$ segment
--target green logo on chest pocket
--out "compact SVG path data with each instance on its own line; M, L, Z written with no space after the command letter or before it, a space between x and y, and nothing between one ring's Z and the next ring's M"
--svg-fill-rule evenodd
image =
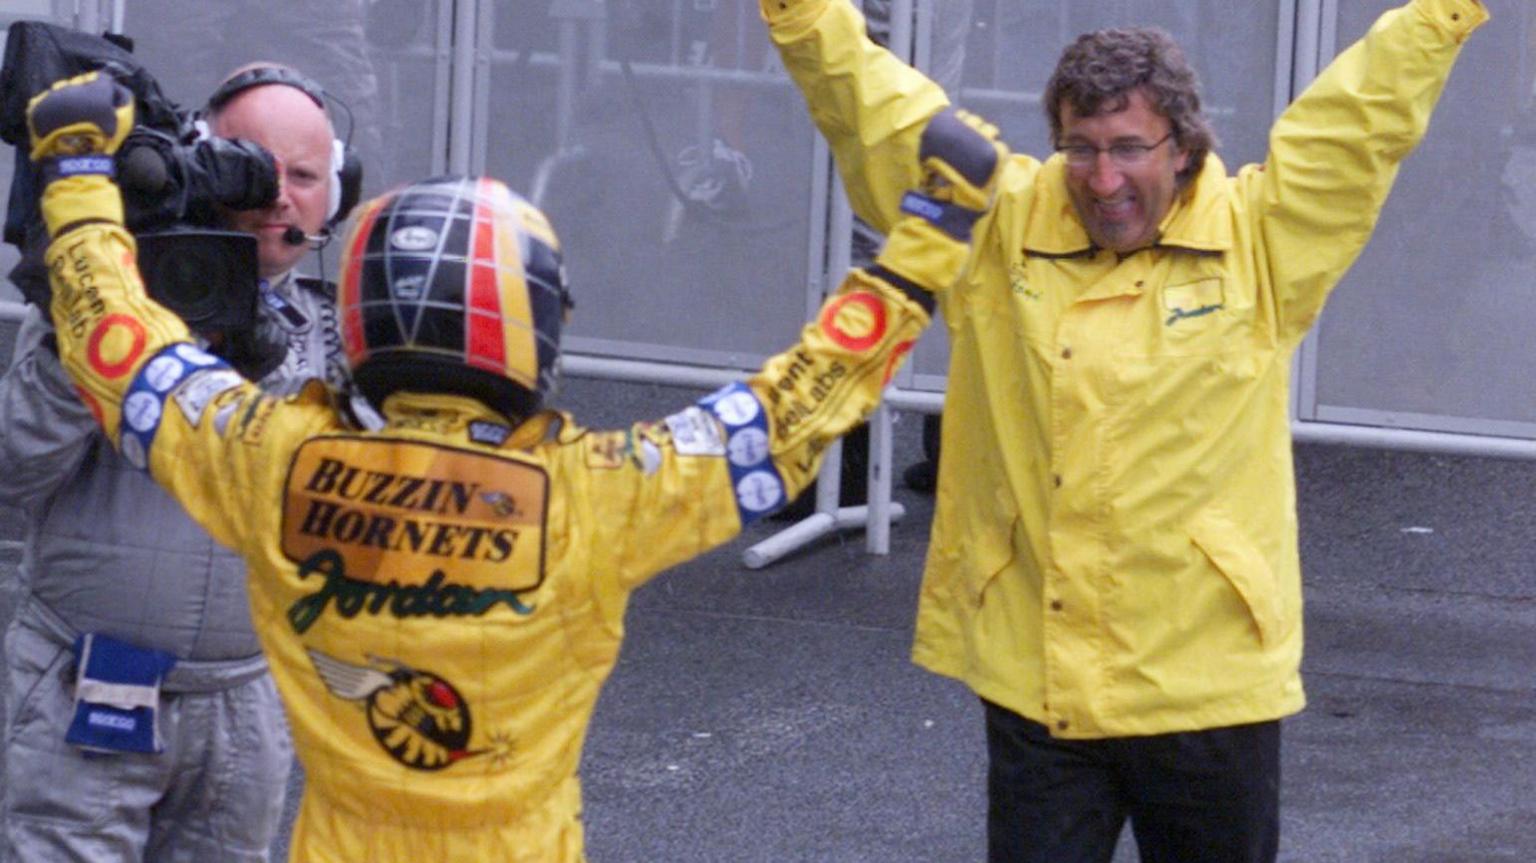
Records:
M1179 320L1202 317L1224 308L1223 304L1218 303L1202 306L1188 311L1175 307L1165 322L1165 326L1172 326Z

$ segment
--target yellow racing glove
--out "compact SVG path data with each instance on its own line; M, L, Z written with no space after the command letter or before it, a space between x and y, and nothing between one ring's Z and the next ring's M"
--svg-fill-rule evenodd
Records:
M1008 149L1000 140L997 127L977 115L962 109L948 108L931 117L921 136L918 156L923 172L922 194L931 200L979 215L990 208L995 198L999 165L1006 161Z
M970 240L974 224L995 201L1000 176L1009 156L1008 148L999 140L996 127L972 114L950 108L933 116L921 137L919 157L924 171L921 189L908 192L903 198L901 210L906 214L889 232L887 243L869 272L888 281L905 280L929 292L948 288L961 276L970 252Z
M42 208L50 236L56 237L73 225L104 221L122 224L124 207L114 181L114 156L134 124L134 105L131 93L106 72L92 71L58 82L29 101L27 116L31 146L30 157L40 170L43 189Z

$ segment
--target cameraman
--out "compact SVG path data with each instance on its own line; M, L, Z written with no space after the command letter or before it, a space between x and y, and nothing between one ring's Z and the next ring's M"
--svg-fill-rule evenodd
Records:
M209 538L170 497L114 450L59 363L46 311L33 308L19 338L19 357L0 381L0 501L28 513L21 579L27 590L6 633L7 774L4 784L4 860L147 861L264 861L280 822L293 751L281 707L252 628L242 561ZM271 390L293 392L301 379L323 376L339 384L342 373L333 305L320 283L295 277L294 266L327 231L334 135L317 88L292 70L264 66L236 70L212 96L206 116L215 135L253 140L278 157L281 192L267 209L229 214L230 227L257 235L262 294L255 332L202 332L209 345L250 344L243 369ZM117 730L144 721L140 751L115 751L91 734L100 714L83 705L94 691L81 682L124 683L113 675L145 666L161 669L171 656L175 661L146 700Z
M344 369L330 288L321 281L297 276L295 268L310 250L328 240L331 227L344 213L331 213L342 193L336 186L337 143L319 87L288 66L257 62L232 71L210 98L205 116L214 135L228 139L244 139L260 145L276 157L281 175L277 199L265 209L230 212L229 227L257 236L262 315L257 329L278 331L257 333L259 345L287 344L281 377L295 390L297 382L322 375L340 384Z

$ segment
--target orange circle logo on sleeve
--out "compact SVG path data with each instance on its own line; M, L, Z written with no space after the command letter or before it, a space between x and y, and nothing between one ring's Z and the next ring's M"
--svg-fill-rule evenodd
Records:
M842 296L829 305L823 314L821 324L824 333L841 347L851 351L862 352L876 345L885 334L887 323L886 310L883 302L873 294L859 292Z
M109 379L119 378L129 372L142 354L147 340L147 334L141 322L131 316L119 313L109 315L103 318L89 336L86 353L87 361L92 369Z

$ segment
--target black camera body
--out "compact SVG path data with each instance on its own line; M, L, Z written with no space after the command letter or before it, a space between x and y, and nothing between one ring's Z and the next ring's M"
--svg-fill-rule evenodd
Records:
M150 296L176 312L197 332L240 332L254 327L257 297L256 239L248 234L220 229L220 210L262 208L275 200L278 186L273 156L253 143L209 137L198 129L194 116L175 105L131 53L131 42L119 36L95 36L39 21L17 21L10 26L0 76L0 139L15 146L15 169L4 225L4 239L20 248L23 260L9 275L26 299L46 309L51 294L43 256L49 241L39 208L40 179L30 160L26 110L29 101L56 81L93 70L105 70L134 93L137 123L117 153L116 170L124 200L126 224L139 243L138 264Z

